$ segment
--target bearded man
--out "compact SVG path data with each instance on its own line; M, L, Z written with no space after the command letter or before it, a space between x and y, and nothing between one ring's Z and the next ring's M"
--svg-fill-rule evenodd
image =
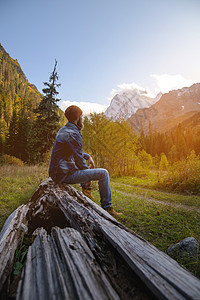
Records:
M98 181L99 191L102 208L109 212L113 217L118 217L123 214L115 212L112 206L112 198L111 194L109 174L107 170L102 168L95 168L94 162L91 156L87 153L83 153L82 146L82 138L81 131L84 127L83 122L83 112L78 106L72 105L65 110L65 115L69 122L59 130L56 137L52 151L49 169L49 175L56 184L64 183L71 184L75 184L79 183L82 185L83 193L88 195L87 191L91 189L91 181ZM87 159L88 165L86 162Z

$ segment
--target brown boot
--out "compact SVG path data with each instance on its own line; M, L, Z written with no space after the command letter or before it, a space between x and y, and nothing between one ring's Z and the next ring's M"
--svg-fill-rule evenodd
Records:
M83 188L82 186L82 190L83 194L92 200L94 200L94 197L92 195L92 188L91 187L89 188Z
M107 211L107 212L115 218L118 217L120 217L124 214L116 212L113 208L112 206L109 207L104 209Z

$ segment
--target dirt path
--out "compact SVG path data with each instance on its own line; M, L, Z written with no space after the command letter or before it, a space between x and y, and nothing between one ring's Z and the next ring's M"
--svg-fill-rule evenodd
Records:
M152 189L148 188L135 185L131 185L123 183L116 182L112 182L112 183L120 185L134 188L140 190L144 190L148 191L157 192L161 194L163 194L171 196L172 194L172 193L160 191L161 190ZM181 196L180 195L182 194L178 193L174 193L173 191L173 195ZM187 195L185 196L192 196L189 194Z
M121 194L130 197L136 197L143 200L150 201L148 202L159 204L164 206L168 206L176 208L180 208L187 211L193 211L200 212L200 209L195 206L190 206L186 205L163 200L158 200L154 198L150 198L145 196L138 195L137 193L129 193L121 191L116 188L115 189L116 191ZM131 185L127 185L122 183L117 183L117 184L129 187L131 187L136 188ZM144 189L148 191L154 191L155 193L155 190L151 190L146 188L142 188L140 189ZM165 194L170 195L170 193L166 193L162 192L161 193ZM160 191L158 192L160 193Z

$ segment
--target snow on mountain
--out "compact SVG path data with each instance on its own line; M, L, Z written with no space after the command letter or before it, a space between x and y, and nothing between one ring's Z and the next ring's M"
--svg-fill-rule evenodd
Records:
M149 96L145 90L144 90L136 88L128 90L127 90L117 94L113 97L109 106L104 113L106 117L110 118L114 120L121 119L127 119L132 115L140 108L150 107L152 105L158 101L162 95L162 93L160 93L154 98Z

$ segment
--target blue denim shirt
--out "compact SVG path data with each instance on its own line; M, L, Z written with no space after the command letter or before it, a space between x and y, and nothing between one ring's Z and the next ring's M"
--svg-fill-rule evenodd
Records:
M89 159L90 155L82 152L82 136L78 126L73 123L69 122L59 130L56 137L53 148L51 156L50 164L49 169L49 176L54 178L58 175L65 174L73 174L77 170L81 170L89 168L86 163L85 159Z

